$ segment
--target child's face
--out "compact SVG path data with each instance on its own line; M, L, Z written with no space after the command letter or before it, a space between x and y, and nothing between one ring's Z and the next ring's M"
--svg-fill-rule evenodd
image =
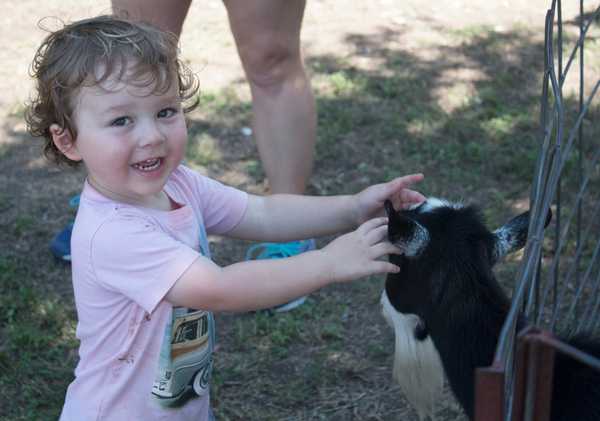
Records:
M180 163L184 155L187 138L187 131L176 82L165 94L152 93L152 87L138 87L114 80L108 80L99 86L83 87L75 100L74 113L73 117L78 133L74 143L74 147L88 170L88 182L108 198L151 207L156 207L166 199L162 190L170 174Z

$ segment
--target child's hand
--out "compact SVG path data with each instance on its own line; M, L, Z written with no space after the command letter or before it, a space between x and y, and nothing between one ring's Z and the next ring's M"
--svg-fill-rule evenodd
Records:
M399 272L399 267L389 262L377 260L388 254L402 254L401 250L387 241L387 226L388 218L380 217L365 222L356 230L339 237L320 251L326 254L331 268L331 279L338 282L343 282L374 274L382 273Z
M371 218L383 215L383 208L385 200L388 199L393 203L395 209L401 209L427 200L421 193L409 189L408 187L424 178L423 174L413 174L400 177L386 183L377 184L369 187L354 196L355 198L357 220L359 224Z

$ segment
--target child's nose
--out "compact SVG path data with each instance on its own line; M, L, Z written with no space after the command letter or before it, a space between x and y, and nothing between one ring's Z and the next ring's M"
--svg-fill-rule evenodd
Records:
M139 144L141 147L150 146L164 142L166 140L166 136L157 124L153 122L150 122L146 124L145 123L142 133L140 133Z

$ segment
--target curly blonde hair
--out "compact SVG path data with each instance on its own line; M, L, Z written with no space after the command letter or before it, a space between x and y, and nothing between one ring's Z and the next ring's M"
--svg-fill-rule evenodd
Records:
M152 87L152 93L163 93L169 90L173 82L178 83L180 97L184 106L184 112L189 112L197 106L199 85L197 77L178 57L178 41L175 35L161 30L149 24L109 15L103 15L65 25L60 29L49 34L37 51L29 71L36 83L35 96L28 105L25 116L29 132L34 136L44 138L44 155L58 164L64 163L74 166L79 163L69 159L60 152L52 140L50 125L57 124L64 130L69 130L73 139L77 139L77 129L74 124L73 117L75 99L82 86L95 86L116 75L118 80L144 87Z

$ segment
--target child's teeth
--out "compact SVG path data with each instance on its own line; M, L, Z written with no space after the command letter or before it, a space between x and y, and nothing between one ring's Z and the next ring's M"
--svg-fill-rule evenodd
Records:
M149 171L157 168L160 164L160 159L151 159L134 165L139 169L145 171Z

